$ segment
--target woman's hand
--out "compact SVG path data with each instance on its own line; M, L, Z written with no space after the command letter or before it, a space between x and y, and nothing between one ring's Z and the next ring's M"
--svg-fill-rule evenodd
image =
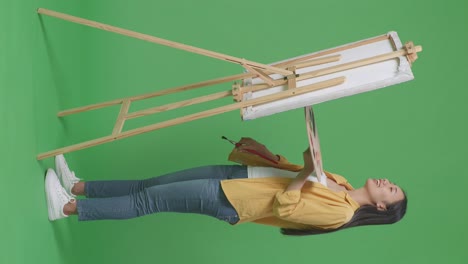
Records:
M285 191L301 190L310 174L314 171L314 167L310 150L310 148L307 148L303 153L304 167L298 174L290 183L286 189Z
M304 166L303 170L309 173L309 174L313 172L314 171L314 167L313 160L311 154L310 147L308 147L303 153Z
M275 162L279 160L279 157L270 152L264 145L251 138L245 137L244 137L236 144L236 148L241 152L258 153L259 155L264 157L270 160Z

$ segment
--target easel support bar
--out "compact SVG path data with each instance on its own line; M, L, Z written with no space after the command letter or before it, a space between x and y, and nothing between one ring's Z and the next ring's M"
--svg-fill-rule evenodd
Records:
M389 39L389 35L382 35L377 37L376 37L357 42L343 46L327 50L312 54L302 57L294 59L292 59L279 63L273 65L273 66L278 67L285 67L289 65L293 65L299 62L300 62L324 56L342 51L362 46L372 43L384 40Z
M177 118L151 125L108 136L85 142L39 154L36 159L40 160L58 155L99 145L121 139L175 125L208 117L246 107L270 102L290 97L333 86L342 84L345 80L345 76L336 78L321 82L295 89L288 90L267 96L262 97L247 101L240 102L229 105L216 108L185 116Z
M228 90L230 91L221 92L208 95L190 99L169 104L164 105L143 110L130 113L125 116L127 120L152 114L176 109L183 107L201 103L215 100L223 98L232 96L232 91Z
M112 134L115 135L121 132L123 128L127 113L128 113L131 102L129 100L125 100L122 104L120 112L118 117L113 131Z
M61 117L82 112L103 108L109 106L120 104L125 100L134 101L142 100L164 95L180 92L213 85L238 80L255 76L255 74L251 73L244 73L220 78L201 82L187 85L181 86L159 91L141 95L109 101L101 103L89 105L85 106L62 111L58 113L58 116Z
M77 17L42 8L40 8L36 11L40 14L58 18L64 20L111 32L123 35L166 46L177 49L179 49L198 54L234 63L240 64L244 62L252 67L264 70L269 70L278 74L287 75L291 74L291 72L284 69L263 64L238 58L232 56L219 53L187 45L180 43L167 40L125 29Z

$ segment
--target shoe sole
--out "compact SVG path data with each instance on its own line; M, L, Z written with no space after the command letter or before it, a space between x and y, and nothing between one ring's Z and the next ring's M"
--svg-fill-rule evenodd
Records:
M45 183L45 187L47 199L48 207L48 217L50 221L53 221L59 218L59 214L58 216L56 212L57 212L56 208L57 206L54 201L53 196L52 194L55 188L54 180L53 177L57 177L54 171L50 169L48 169L46 176Z

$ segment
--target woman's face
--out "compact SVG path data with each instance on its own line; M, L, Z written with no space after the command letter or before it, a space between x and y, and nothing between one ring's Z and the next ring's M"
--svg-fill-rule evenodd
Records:
M386 179L367 179L365 186L369 194L372 203L377 206L378 210L386 210L388 205L400 201L404 199L405 195L400 187L394 184Z

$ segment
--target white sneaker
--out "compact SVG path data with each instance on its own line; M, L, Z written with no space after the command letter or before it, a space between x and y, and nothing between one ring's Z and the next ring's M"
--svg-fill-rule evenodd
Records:
M52 221L63 218L68 217L68 215L64 214L63 210L65 205L70 202L76 202L66 191L61 185L59 180L54 170L48 168L45 181L45 189L47 198L48 208L48 216L50 221Z
M81 179L77 178L74 173L74 172L70 170L66 161L63 155L61 154L56 156L55 157L55 163L57 174L67 192L73 197L76 197L71 191L75 183L79 182Z

